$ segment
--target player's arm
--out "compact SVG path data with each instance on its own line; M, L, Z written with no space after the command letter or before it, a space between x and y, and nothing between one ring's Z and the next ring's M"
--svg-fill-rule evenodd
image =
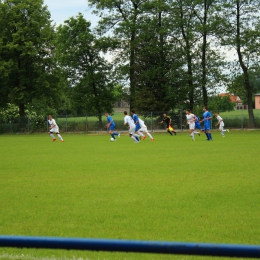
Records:
M220 119L216 125L217 126L224 120L222 119Z
M136 120L135 124L136 126L139 122L139 119L135 114L135 120Z
M113 120L108 119L110 120L109 121L107 125L104 127L109 128Z
M56 123L52 123L54 124L51 124L49 128L52 129L52 128L56 127Z

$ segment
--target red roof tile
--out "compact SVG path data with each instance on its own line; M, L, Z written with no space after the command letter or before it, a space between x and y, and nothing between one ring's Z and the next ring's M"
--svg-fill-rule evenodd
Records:
M223 93L219 94L219 96L224 97L225 96L229 96L230 97L230 101L233 102L243 103L242 102L242 101L239 97L234 95L235 94L226 93Z

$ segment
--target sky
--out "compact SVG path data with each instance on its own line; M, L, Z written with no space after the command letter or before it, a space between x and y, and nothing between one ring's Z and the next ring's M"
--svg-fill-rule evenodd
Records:
M92 11L88 5L88 1L86 0L44 0L44 4L48 6L48 9L51 14L51 19L57 26L63 23L64 21L73 16L76 16L79 12L83 14L86 20L90 21L93 28L97 24L98 18L96 15L91 14Z

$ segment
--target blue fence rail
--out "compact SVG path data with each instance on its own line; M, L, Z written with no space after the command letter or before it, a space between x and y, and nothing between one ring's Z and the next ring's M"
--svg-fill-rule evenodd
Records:
M91 239L69 238L41 237L17 236L0 236L0 247L32 248L58 249L77 250L105 251L118 252L154 253L163 254L172 254L193 255L216 256L230 257L249 258L260 258L260 246L248 245L215 244L195 243L171 242L143 241L120 240L108 239Z

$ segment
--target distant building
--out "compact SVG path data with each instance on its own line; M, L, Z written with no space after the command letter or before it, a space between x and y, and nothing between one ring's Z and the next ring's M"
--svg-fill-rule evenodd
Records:
M117 101L114 105L114 112L121 112L128 111L126 112L130 113L130 104L127 102L123 100L121 100Z
M260 93L256 94L255 95L255 109L260 109Z
M229 96L231 102L234 103L234 108L238 110L241 110L248 109L248 105L244 105L242 100L238 97L240 96L235 96L234 94L226 93L223 93L219 94L220 97Z

